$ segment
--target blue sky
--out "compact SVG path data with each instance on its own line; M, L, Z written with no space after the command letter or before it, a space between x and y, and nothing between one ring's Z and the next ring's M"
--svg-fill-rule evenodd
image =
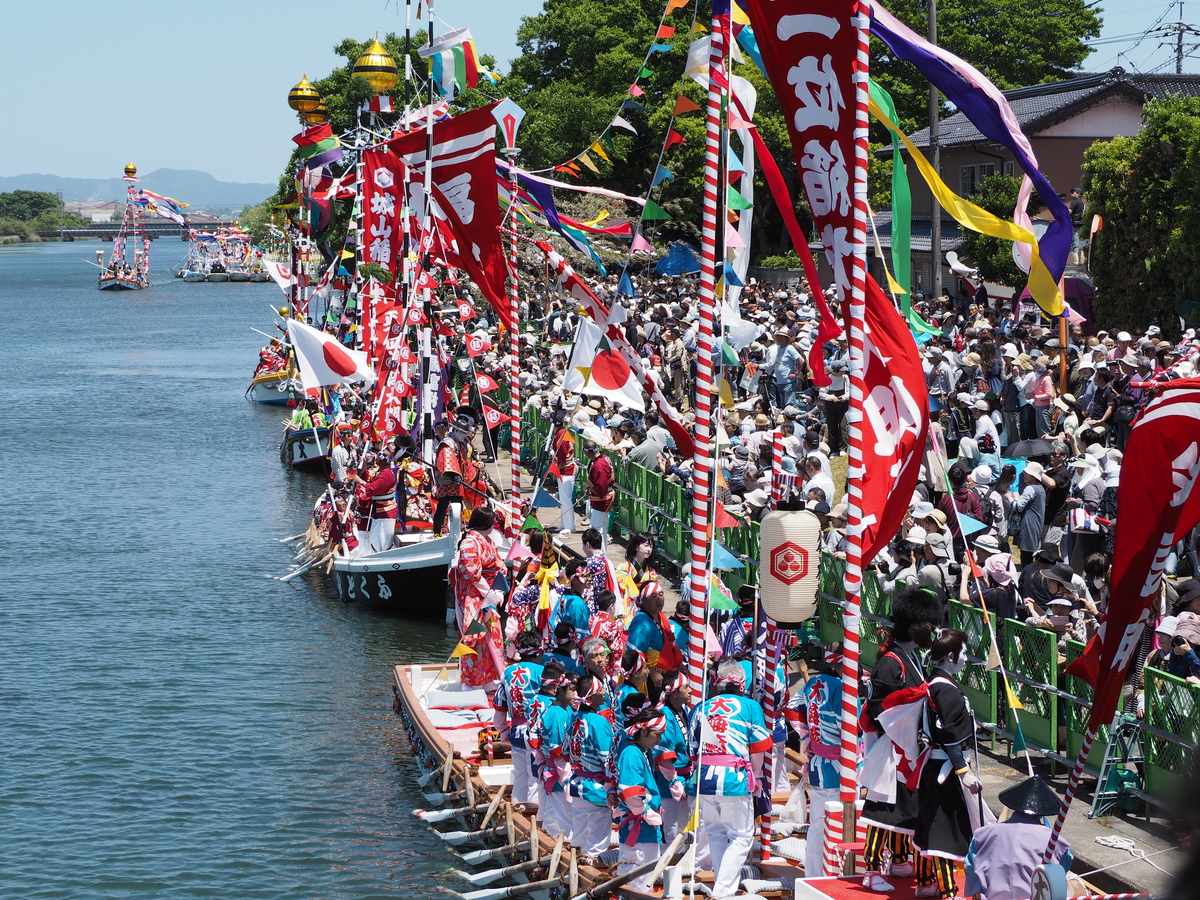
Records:
M0 143L0 176L37 172L73 177L115 177L130 159L146 174L158 168L201 169L224 181L274 182L289 154L297 123L286 103L287 90L306 72L316 79L339 63L331 47L346 36L362 40L391 31L404 32L403 0L243 0L239 3L181 3L176 0L105 2L94 0L38 0L8 5L3 15L7 43L0 57L0 83L5 84L6 139ZM1178 20L1178 4L1145 0L1103 0L1104 42L1084 65L1093 72L1121 65L1134 72L1172 64L1173 52L1153 37L1136 46L1138 36L1163 15L1165 23ZM516 52L515 33L521 16L538 13L542 0L447 0L436 4L436 32L470 26L480 52L496 56L503 71ZM1200 3L1185 7L1183 21L1200 23ZM1185 61L1185 72L1200 72L1200 50Z

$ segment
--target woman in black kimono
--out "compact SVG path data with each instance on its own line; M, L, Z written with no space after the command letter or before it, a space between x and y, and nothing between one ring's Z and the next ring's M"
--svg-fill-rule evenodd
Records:
M967 699L953 677L965 668L967 635L963 631L946 629L939 632L930 649L931 675L929 682L929 733L932 749L922 771L917 791L918 811L913 841L922 854L916 896L922 898L953 898L957 892L954 876L954 861L965 860L973 832L985 814L978 796L982 788L981 780L970 770L970 748L974 742L976 725Z
M871 673L867 696L866 717L880 740L888 741L877 721L886 697L904 688L918 687L926 681L917 649L929 649L936 628L943 623L944 607L933 594L920 588L910 587L894 599L892 612L893 624L891 639ZM864 855L865 871L863 886L875 892L886 893L895 890L885 877L889 873L901 877L911 876L916 870L917 860L908 858L913 852L912 837L917 815L917 797L901 783L896 783L894 804L870 799L865 800L861 819L867 826Z

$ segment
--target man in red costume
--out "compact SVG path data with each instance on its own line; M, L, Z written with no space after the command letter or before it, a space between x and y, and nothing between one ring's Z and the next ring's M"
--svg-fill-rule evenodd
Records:
M588 489L587 493L590 510L590 525L599 532L602 538L601 553L606 552L609 513L615 500L615 477L611 463L594 441L588 440L584 446L584 451L590 461L588 472Z
M366 467L367 479L355 473L347 475L347 481L361 485L362 495L369 499L367 538L365 542L369 552L381 552L393 546L398 509L395 497L396 476L389 457L381 452Z

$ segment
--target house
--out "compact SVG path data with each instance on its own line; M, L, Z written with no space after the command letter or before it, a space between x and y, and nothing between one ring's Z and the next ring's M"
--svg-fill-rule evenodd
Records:
M1100 74L1082 74L1067 80L1011 90L1003 92L1030 143L1043 174L1061 196L1080 184L1084 151L1095 141L1136 134L1142 128L1141 111L1146 100L1176 95L1200 96L1200 75L1129 73L1119 67ZM939 172L946 185L964 197L972 196L983 179L997 173L1020 176L1023 172L1007 148L988 139L960 112L939 122ZM912 267L915 290L933 285L930 253L931 191L909 162L913 214ZM957 248L961 242L960 226L942 213L942 253ZM914 145L930 156L929 128L910 135ZM954 283L943 258L942 275L944 289ZM890 227L880 230L881 241L890 248ZM892 155L890 146L878 152L883 158Z
M125 205L124 201L65 201L64 206L65 212L81 216L93 223L107 223L113 221L119 221L123 214Z

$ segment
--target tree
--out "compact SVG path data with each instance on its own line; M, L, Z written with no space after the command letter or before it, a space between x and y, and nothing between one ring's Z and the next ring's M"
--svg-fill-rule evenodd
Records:
M0 193L0 217L24 221L30 221L45 213L60 212L65 207L63 202L55 193L24 190L17 190L9 193Z
M1034 5L1024 0L938 0L938 44L980 69L1003 90L1064 79L1079 68L1091 51L1085 42L1099 35L1102 21L1086 0L1042 0ZM901 128L910 133L928 123L929 84L914 66L895 57L879 40L871 40L871 76L891 93L897 107ZM886 9L922 36L928 33L928 0L886 0Z
M1092 243L1091 266L1098 295L1097 307L1105 323L1135 332L1157 323L1167 334L1178 334L1178 315L1196 317L1200 299L1200 244L1195 237L1200 227L1200 97L1149 100L1143 110L1144 128L1135 136L1094 143L1085 153L1083 186L1090 212L1100 217L1103 224Z
M979 274L984 280L1014 288L1022 287L1027 281L1027 275L1017 266L1013 257L1013 242L964 229L961 255L979 270ZM976 205L1004 220L1011 220L1018 197L1020 180L1014 177L996 173L979 183L977 194L971 198ZM1027 211L1032 215L1041 207L1040 200L1035 195L1030 198Z

